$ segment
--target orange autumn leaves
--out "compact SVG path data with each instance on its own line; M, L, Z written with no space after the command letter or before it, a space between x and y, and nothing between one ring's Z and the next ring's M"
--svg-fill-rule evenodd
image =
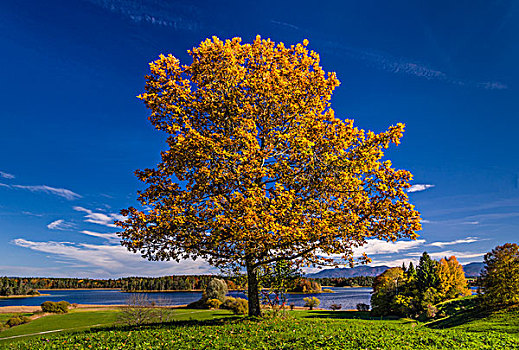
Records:
M390 161L381 161L385 150L391 143L399 144L405 125L392 126L385 132L377 134L356 128L351 120L342 120L336 117L330 103L332 92L340 84L335 73L325 73L321 67L319 55L307 49L308 41L288 47L258 37L251 44L243 44L240 38L222 41L215 37L208 39L189 52L194 62L184 66L173 55L163 56L151 63L144 93L138 96L151 111L150 120L155 127L167 134L167 149L161 153L162 160L155 168L136 171L137 175L148 187L139 194L139 201L149 210L127 209L122 212L128 219L118 223L124 230L120 235L125 246L149 259L177 259L201 257L218 267L232 264L257 266L279 260L295 260L306 264L332 262L327 256L341 254L342 262L351 260L353 249L372 237L394 241L402 237L415 238L420 226L420 215L409 202L406 192L412 176L408 171L394 169Z

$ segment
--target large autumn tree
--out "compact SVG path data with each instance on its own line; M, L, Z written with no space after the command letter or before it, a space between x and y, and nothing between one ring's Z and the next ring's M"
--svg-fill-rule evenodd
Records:
M391 126L387 131L377 134L356 128L351 120L342 120L336 117L330 103L332 92L340 84L335 73L325 73L320 65L319 55L307 49L308 41L288 47L258 37L250 44L242 44L239 37L224 42L213 36L188 52L194 61L189 65L182 65L173 55L163 56L150 64L151 73L146 76L145 93L139 96L151 111L150 122L159 130L167 133L167 148L162 154L162 161L153 169L140 170L135 173L148 187L138 195L144 210L133 208L121 211L128 219L117 224L124 229L120 234L124 246L150 260L174 260L203 258L216 267L240 266L247 272L248 284L249 315L260 315L257 273L260 266L283 260L306 264L353 262L353 248L361 246L370 238L394 241L402 237L415 238L420 226L420 215L409 202L406 192L412 176L407 170L395 170L390 161L382 161L383 152L391 143L399 144L405 125Z
M519 245L515 243L507 243L503 245L498 246L484 256L484 261L485 265L480 278L479 282L483 292L481 298L484 305L491 308L500 308L512 305L519 305Z

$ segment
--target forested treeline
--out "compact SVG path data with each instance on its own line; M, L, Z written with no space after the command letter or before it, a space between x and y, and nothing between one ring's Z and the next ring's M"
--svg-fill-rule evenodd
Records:
M371 287L375 278L374 276L359 276L355 277L351 277L317 278L313 278L311 279L317 282L322 286L345 287Z
M128 277L116 279L91 279L69 278L34 278L6 277L0 278L0 296L19 295L25 295L30 294L32 290L45 289L72 289L119 288L125 291L139 291L182 290L184 291L205 289L209 281L216 276L208 275L194 275L192 276L167 276L155 278L145 277ZM225 279L230 289L237 289L238 287L232 278L220 277Z
M151 278L153 277L128 277L116 279L91 279L69 278L54 278L6 277L0 278L0 296L21 295L28 295L40 289L92 289L115 288L125 291L179 291L204 290L211 279L217 277L224 280L227 284L229 290L244 289L245 279L238 277L226 277L210 275L176 275ZM331 278L315 279L295 278L289 285L287 290L297 292L317 292L321 290L321 284L332 286L371 286L372 277L354 277L352 278ZM267 282L263 287L270 288Z
M28 279L14 278L2 277L4 278L0 278L0 296L21 295L27 295L35 293L35 288Z

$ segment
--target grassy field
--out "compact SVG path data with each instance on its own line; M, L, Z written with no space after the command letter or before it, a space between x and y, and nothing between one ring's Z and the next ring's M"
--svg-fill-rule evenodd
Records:
M257 320L251 320L240 317L234 317L226 311L176 309L173 316L175 321L164 324L141 326L117 326L101 327L73 332L48 334L34 338L19 338L0 341L0 348L15 349L209 349L217 348L234 349L519 349L519 340L513 330L517 331L518 314L513 312L497 314L477 319L464 324L454 325L440 329L439 324L421 324L409 319L373 319L366 313L361 312L301 311L290 312L285 319L276 318ZM36 320L31 324L15 327L7 331L0 333L0 337L5 337L8 331L20 334L49 328L51 323L56 330L74 320L77 327L86 327L101 323L101 319L109 323L115 321L116 311L102 311L90 312L86 311L54 316L48 323L44 318ZM481 332L480 326L486 328ZM511 320L510 326L505 325Z
M438 305L439 313L445 313L447 317L439 317L435 320L426 324L427 327L435 329L447 329L452 328L461 331L479 333L484 333L495 332L508 334L519 341L519 307L509 309L495 312L490 315L488 313L482 312L477 308L477 299L474 297L468 297L446 302Z
M37 333L46 332L47 336L53 333L64 333L74 331L85 331L92 327L107 326L113 326L118 320L119 310L94 311L74 310L69 313L50 315L34 320L29 323L10 328L0 332L0 347L10 342L39 337ZM172 309L168 311L168 318L178 321L195 319L200 321L231 316L230 312L223 310L214 311L206 310ZM14 314L0 314L0 319L4 322ZM24 315L29 316L32 314L25 314Z

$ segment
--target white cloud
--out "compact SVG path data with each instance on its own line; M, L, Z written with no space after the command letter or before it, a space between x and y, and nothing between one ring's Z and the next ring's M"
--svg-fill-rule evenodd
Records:
M507 85L497 81L492 81L488 82L485 82L477 84L480 87L489 90L501 90L508 89L508 87Z
M445 246L454 245L458 244L471 243L479 241L478 237L468 237L464 239L453 240L455 241L439 242L435 242L429 244L432 246L439 247L441 248Z
M174 1L138 1L116 0L88 0L92 3L105 9L123 16L136 23L147 23L158 26L171 27L178 30L198 30L201 25L199 21L196 7L189 2L186 3Z
M397 253L408 250L417 248L425 244L426 241L423 239L404 241L402 240L393 242L375 239L370 239L372 240L367 240L367 244L363 246L354 249L354 255L360 255L365 252L368 256L378 254L386 254Z
M61 220L56 220L47 225L47 229L48 228L52 230L68 230L74 227L74 224L65 222L63 219L59 219Z
M279 21L272 19L270 22L277 25L290 28L291 29L295 30L299 30L301 29L297 26L286 22L280 21Z
M378 266L399 267L401 267L404 262L406 266L408 266L411 261L416 268L417 264L418 266L419 258L411 258L409 257L396 259L392 257L386 257L384 258L379 258L373 259L369 266L375 267ZM422 254L421 252L420 255Z
M51 260L58 260L61 258L70 265L73 270L81 271L83 269L87 269L92 277L94 275L116 278L114 277L133 276L137 275L144 276L159 276L175 274L209 274L218 272L206 262L200 259L196 261L188 260L181 261L180 263L172 262L150 262L144 259L139 255L130 252L120 245L97 245L91 244L48 241L50 242L36 242L19 238L12 241L15 245L36 251L50 254Z
M12 185L11 188L23 189L28 190L32 192L41 192L58 196L62 197L68 200L72 200L82 198L82 196L67 189L61 188L56 188L44 185L30 186L16 185Z
M45 216L42 214L34 213L27 211L22 211L22 214L32 216L41 217Z
M368 66L384 71L396 74L405 74L429 80L433 80L440 81L455 85L486 89L487 90L503 90L509 87L505 84L498 81L475 82L470 80L453 77L439 70L422 63L417 62L410 58L395 56L387 52L365 48L358 48L346 45L336 42L329 41L325 43L325 52L329 52L343 57L346 56L362 62Z
M435 185L429 184L414 184L416 185L412 185L409 189L408 187L407 192L411 193L414 192L418 192L423 191L430 188L435 187Z
M15 177L14 175L1 171L0 172L0 177L8 179L14 179Z
M82 230L81 233L92 236L102 238L108 240L112 242L116 242L120 241L120 238L114 233L100 233L86 230Z
M123 220L126 218L121 215L116 213L112 213L106 214L98 212L92 212L94 211L78 206L72 208L77 211L86 213L87 215L83 216L86 218L85 222L93 223L109 227L118 227L114 223L114 221L119 220Z
M11 186L7 184L1 183L0 182L0 187L12 188L11 187Z
M456 257L458 261L463 260L483 257L486 253L486 252L481 253L465 252L459 252L448 250L447 251L437 252L431 252L433 253L428 252L429 256L433 259L437 259L438 260L445 257L455 256ZM410 253L407 255L414 256L420 256L423 254L421 253Z

